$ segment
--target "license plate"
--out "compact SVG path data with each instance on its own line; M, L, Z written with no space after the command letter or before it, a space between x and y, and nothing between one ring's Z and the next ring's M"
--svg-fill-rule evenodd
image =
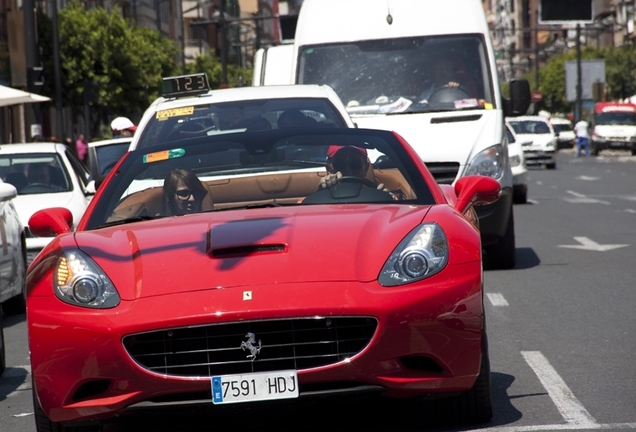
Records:
M293 370L261 373L251 373L239 375L228 375L216 376L211 378L212 388L212 398L214 404L221 404L268 400L294 398L299 396L298 388L297 373Z

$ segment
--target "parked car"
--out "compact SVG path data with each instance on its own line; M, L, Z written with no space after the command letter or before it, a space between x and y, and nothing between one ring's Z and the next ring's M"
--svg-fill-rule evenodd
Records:
M481 240L474 205L489 205L500 197L500 183L486 176L465 176L454 185L438 185L417 153L395 132L350 128L303 127L260 131L236 130L151 144L126 153L100 188L73 234L68 209L52 208L34 213L28 224L34 234L59 233L28 268L28 328L37 430L42 431L90 420L97 424L149 400L159 407L176 401L217 405L266 402L270 400L332 395L369 389L393 397L433 395L449 397L466 420L484 422L492 417L489 363L485 323ZM359 170L328 187L321 187L330 166ZM171 213L171 204L181 206L181 212ZM378 155L375 164L368 163L371 153ZM341 150L350 158L338 159Z
M25 312L26 308L26 258L25 231L14 205L13 201L17 195L17 191L13 185L0 181L0 229L2 236L0 242L0 283L0 301L4 314L20 314Z
M95 141L88 144L88 150L89 170L91 179L100 184L106 176L119 160L128 150L132 141L132 137L119 137L114 139Z
M90 174L85 167L68 147L60 143L23 143L4 145L0 147L0 175L4 181L13 185L17 190L18 195L13 201L23 226L27 226L30 216L38 210L54 206L68 207L73 216L73 228L80 219L94 193L94 183L89 180ZM47 244L52 240L53 236L38 237L32 236L27 229L26 247L29 261Z
M550 122L557 136L557 150L562 149L571 149L575 146L576 136L574 131L572 122L565 118L555 117L550 118Z
M527 197L528 187L527 182L527 169L524 155L522 147L522 143L518 140L514 131L510 125L506 124L508 144L508 151L513 177L513 203L527 203Z
M544 166L549 169L555 169L557 164L556 158L557 142L556 134L553 128L547 119L541 116L521 116L507 119L508 124L512 127L518 138L521 142L527 166Z

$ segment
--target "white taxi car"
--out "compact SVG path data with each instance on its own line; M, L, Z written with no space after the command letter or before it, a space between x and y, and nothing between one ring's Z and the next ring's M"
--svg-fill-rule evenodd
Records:
M528 184L527 177L527 169L521 141L517 137L514 131L510 125L506 123L506 128L508 144L508 151L511 168L513 176L513 203L525 204L527 201Z
M14 204L23 226L27 227L29 218L38 210L51 207L66 207L72 212L74 224L79 221L95 192L94 185L86 168L69 147L60 143L19 143L0 146L0 175L3 181L13 185L19 194L13 200ZM26 247L29 262L54 237L37 237L30 234L27 229Z
M549 169L556 169L557 136L554 129L547 119L541 116L521 116L507 119L507 123L512 127L517 136L517 139L521 141L525 159L528 166L544 166Z
M339 97L331 87L324 85L289 85L235 88L211 90L205 73L164 78L161 96L151 104L142 117L130 147L131 150L171 141L176 141L208 135L221 134L249 130L264 130L293 127L355 127Z
M576 139L576 133L574 132L573 125L571 121L565 118L559 117L550 117L550 123L554 129L557 136L557 145L558 149L571 149L574 147Z

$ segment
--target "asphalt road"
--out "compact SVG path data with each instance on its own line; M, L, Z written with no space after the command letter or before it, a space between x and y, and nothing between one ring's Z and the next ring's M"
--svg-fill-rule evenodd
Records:
M514 206L517 264L514 270L498 271L486 270L486 305L495 410L492 422L478 428L487 431L547 431L636 430L636 231L636 158L624 153L602 154L597 158L575 158L571 151L560 152L556 170L533 169L529 177L529 203ZM293 407L277 404L260 407L245 405L211 412L208 406L169 409L149 415L143 412L119 419L107 426L107 431L210 431L214 430L349 431L458 431L474 429L457 419L440 416L435 404L348 398L340 400L301 403ZM31 397L25 316L5 316L5 335L8 353L8 369L0 379L0 429L4 432L29 432L35 430Z

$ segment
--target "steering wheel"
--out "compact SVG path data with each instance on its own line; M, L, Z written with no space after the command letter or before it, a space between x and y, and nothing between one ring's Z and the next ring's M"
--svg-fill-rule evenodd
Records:
M440 103L451 103L457 100L465 99L470 98L469 92L464 86L460 85L456 87L452 87L447 84L438 88L433 92L429 98L429 104Z
M50 192L54 191L53 187L47 184L41 183L31 183L21 189L20 192L21 194L30 193L43 193Z
M344 176L340 179L340 183L358 183L372 188L376 188L376 186L374 182L366 178L354 176Z

